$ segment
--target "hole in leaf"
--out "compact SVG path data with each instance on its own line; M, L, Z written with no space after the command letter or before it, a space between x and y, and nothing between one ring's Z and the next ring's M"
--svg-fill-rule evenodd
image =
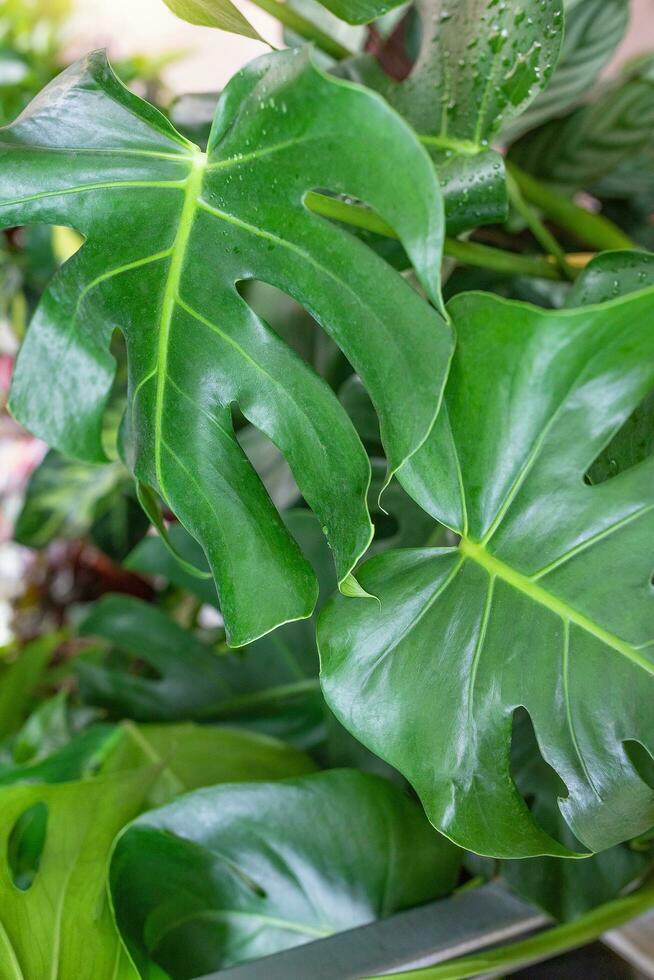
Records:
M654 389L645 397L589 468L585 476L585 482L590 485L596 485L615 477L641 462L654 453Z
M298 302L282 290L263 281L253 278L237 281L236 289L255 314L267 323L281 339L333 386L340 383L351 371L349 364L337 346L321 328L315 318Z
M654 788L654 759L652 755L642 743L634 740L626 740L623 744L628 757L641 779L651 787Z
M569 795L566 785L555 770L546 762L541 753L529 713L523 708L517 708L513 715L511 750L511 775L518 790L523 797L536 823L553 838L573 849L580 849L559 810L558 800Z
M376 512L372 517L375 529L375 538L378 540L385 540L394 537L399 531L399 523L394 515L381 512Z
M45 843L47 829L48 809L46 803L38 802L22 813L15 823L9 836L7 844L7 860L12 881L18 890L27 891L31 886L38 871Z

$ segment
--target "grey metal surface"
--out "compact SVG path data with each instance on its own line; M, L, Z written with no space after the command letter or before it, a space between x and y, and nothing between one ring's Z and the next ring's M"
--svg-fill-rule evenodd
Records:
M389 918L206 976L200 980L353 980L430 965L524 936L548 924L547 917L497 885L489 884L428 905L406 911Z

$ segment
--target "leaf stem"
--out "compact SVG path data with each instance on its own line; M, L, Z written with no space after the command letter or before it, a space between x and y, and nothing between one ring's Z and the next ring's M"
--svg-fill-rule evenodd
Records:
M287 4L278 0L250 0L255 5L273 16L289 29L303 38L313 43L324 52L338 61L353 56L353 52L324 32L309 20L294 10Z
M424 969L393 974L394 980L458 980L523 967L582 946L599 938L605 931L614 928L647 911L654 906L654 884L651 883L632 894L605 904L574 921L555 927L528 939Z
M507 171L507 190L510 203L518 214L523 218L534 237L547 254L551 255L556 261L564 277L571 281L576 277L570 267L563 249L557 240L541 220L535 210L525 199L516 180L511 173Z
M585 244L597 250L634 249L634 243L618 226L602 215L593 213L581 207L565 196L525 172L510 161L507 161L507 172L514 180L525 199L531 204L536 206L563 229Z
M519 275L556 280L563 278L557 262L548 257L523 255L453 238L446 238L444 246L445 254L461 263L510 275ZM375 213L364 206L314 192L309 192L304 201L314 213L390 238L398 238L393 228ZM578 256L572 255L566 257L567 264L575 271L584 267L592 256L586 252Z

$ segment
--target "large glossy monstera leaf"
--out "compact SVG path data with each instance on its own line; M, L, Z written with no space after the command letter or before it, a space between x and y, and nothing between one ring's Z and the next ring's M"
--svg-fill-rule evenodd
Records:
M110 886L118 926L142 977L151 977L147 964L153 961L175 980L185 980L325 937L449 893L455 884L460 860L458 851L432 829L417 804L382 778L351 770L333 770L275 782L229 784L193 792L134 821L116 841L110 872Z
M654 790L642 779L631 742L653 750L652 705L654 665L654 456L595 486L585 479L588 469L654 384L654 290L650 289L601 305L555 313L481 294L460 295L448 307L460 337L441 414L427 443L399 473L403 486L428 512L462 536L456 548L394 551L370 560L359 573L362 586L381 601L331 599L318 623L323 683L328 702L349 731L411 779L435 825L454 840L481 854L513 857L571 853L537 826L511 778L510 753L513 714L521 705L529 712L543 757L564 781L569 794L558 802L569 827L585 846L596 851L645 832L654 822Z
M401 84L388 80L371 59L357 59L351 74L378 89L416 129L437 166L446 199L448 227L452 232L505 218L507 206L504 167L501 155L490 148L490 141L502 126L520 114L548 84L559 55L563 38L563 0L418 0L416 5L422 24L422 42L416 63L409 77Z
M114 329L126 338L130 386L122 439L137 480L157 493L203 546L216 579L230 643L241 646L286 621L309 616L317 597L315 575L281 520L233 434L231 408L233 404L285 454L305 499L317 514L334 552L339 582L343 582L371 540L371 525L365 500L371 471L360 440L334 394L253 312L236 289L237 282L257 277L283 290L303 304L338 343L366 385L379 414L390 470L398 468L426 438L436 414L451 348L451 333L442 316L368 248L303 205L306 193L315 188L354 195L369 204L397 229L429 297L437 304L443 209L429 158L404 123L377 95L320 73L305 50L293 50L260 58L234 77L219 102L206 155L185 140L158 111L123 88L100 52L87 57L57 78L12 126L0 131L0 159L3 170L0 221L6 226L39 221L72 225L87 237L84 246L62 269L43 298L18 359L11 399L12 411L25 426L66 454L91 461L102 460L101 423L116 366L108 348Z

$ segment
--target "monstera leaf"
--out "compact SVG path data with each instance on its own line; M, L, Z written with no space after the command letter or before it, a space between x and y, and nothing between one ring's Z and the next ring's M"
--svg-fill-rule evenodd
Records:
M106 891L106 872L111 845L121 828L138 814L154 776L151 768L55 785L19 785L0 788L0 978L48 978L60 980L136 980L138 975L124 950L113 921ZM15 829L31 835L28 851L33 867L27 880L20 861L21 843ZM31 828L24 818L32 817Z
M523 114L502 129L502 139L513 140L519 135L569 111L595 82L600 72L621 41L629 20L629 0L565 0L565 33L562 51L552 79L546 89L540 93Z
M371 59L356 59L351 74L382 92L391 104L413 125L435 162L445 194L448 228L452 232L505 219L507 206L504 169L501 155L488 147L491 140L504 124L525 110L550 79L560 51L563 35L563 0L457 0L419 0L416 5L422 21L422 42L416 63L408 79L399 84L388 80Z
M18 359L11 399L12 411L26 427L66 454L90 461L102 461L101 425L115 367L107 346L116 327L125 335L129 366L128 406L122 431L127 457L147 500L154 490L202 544L216 579L229 642L241 646L287 621L310 615L318 589L312 570L285 527L235 438L230 411L233 404L285 454L303 495L317 515L334 552L339 582L343 584L372 537L366 498L370 469L364 449L335 395L248 307L234 284L256 277L287 292L304 305L339 345L365 383L378 412L390 470L396 470L425 440L437 411L453 340L445 319L360 241L304 207L304 196L313 188L352 194L377 210L398 232L429 297L437 304L443 220L440 194L430 161L407 126L378 96L320 73L303 50L271 54L252 63L232 80L220 100L206 155L185 140L158 111L123 88L98 52L71 67L49 86L13 125L0 131L0 156L4 174L0 210L3 225L52 221L76 226L87 241L55 278L36 314ZM371 154L383 163L373 172L368 165Z
M448 893L456 882L459 852L431 828L416 804L382 778L342 769L273 783L233 785L197 791L138 819L118 838L111 865L111 890L117 922L136 964L142 966L151 958L177 980L189 978L310 941Z
M565 784L568 794L558 805L574 835L588 848L598 851L647 831L654 820L654 790L641 778L628 743L654 748L651 721L654 666L654 613L652 535L654 528L654 456L595 486L583 480L588 468L654 384L654 290L650 289L598 306L566 311L548 311L482 294L463 294L448 305L460 337L439 419L426 446L401 471L401 484L426 510L461 536L458 548L393 551L370 560L359 573L362 586L379 600L330 600L319 622L323 690L338 718L361 741L401 771L415 786L433 823L455 841L481 854L504 857L570 854L570 850L537 825L510 777L511 718L521 705L529 712L543 757Z
M572 861L561 858L547 857L502 862L501 872L512 888L528 900L542 908L559 921L571 921L600 905L614 899L651 869L654 855L652 846L621 844L581 861ZM553 835L576 851L581 847L567 826L557 804L557 797L565 794L565 786L541 757L528 718L523 712L518 715L514 730L513 769L520 792L530 801L530 809L539 823Z
M554 120L522 138L511 148L511 159L525 170L566 190L585 189L653 145L654 113L654 57L646 55L627 66L620 77L606 87L596 100L570 114L564 121Z

